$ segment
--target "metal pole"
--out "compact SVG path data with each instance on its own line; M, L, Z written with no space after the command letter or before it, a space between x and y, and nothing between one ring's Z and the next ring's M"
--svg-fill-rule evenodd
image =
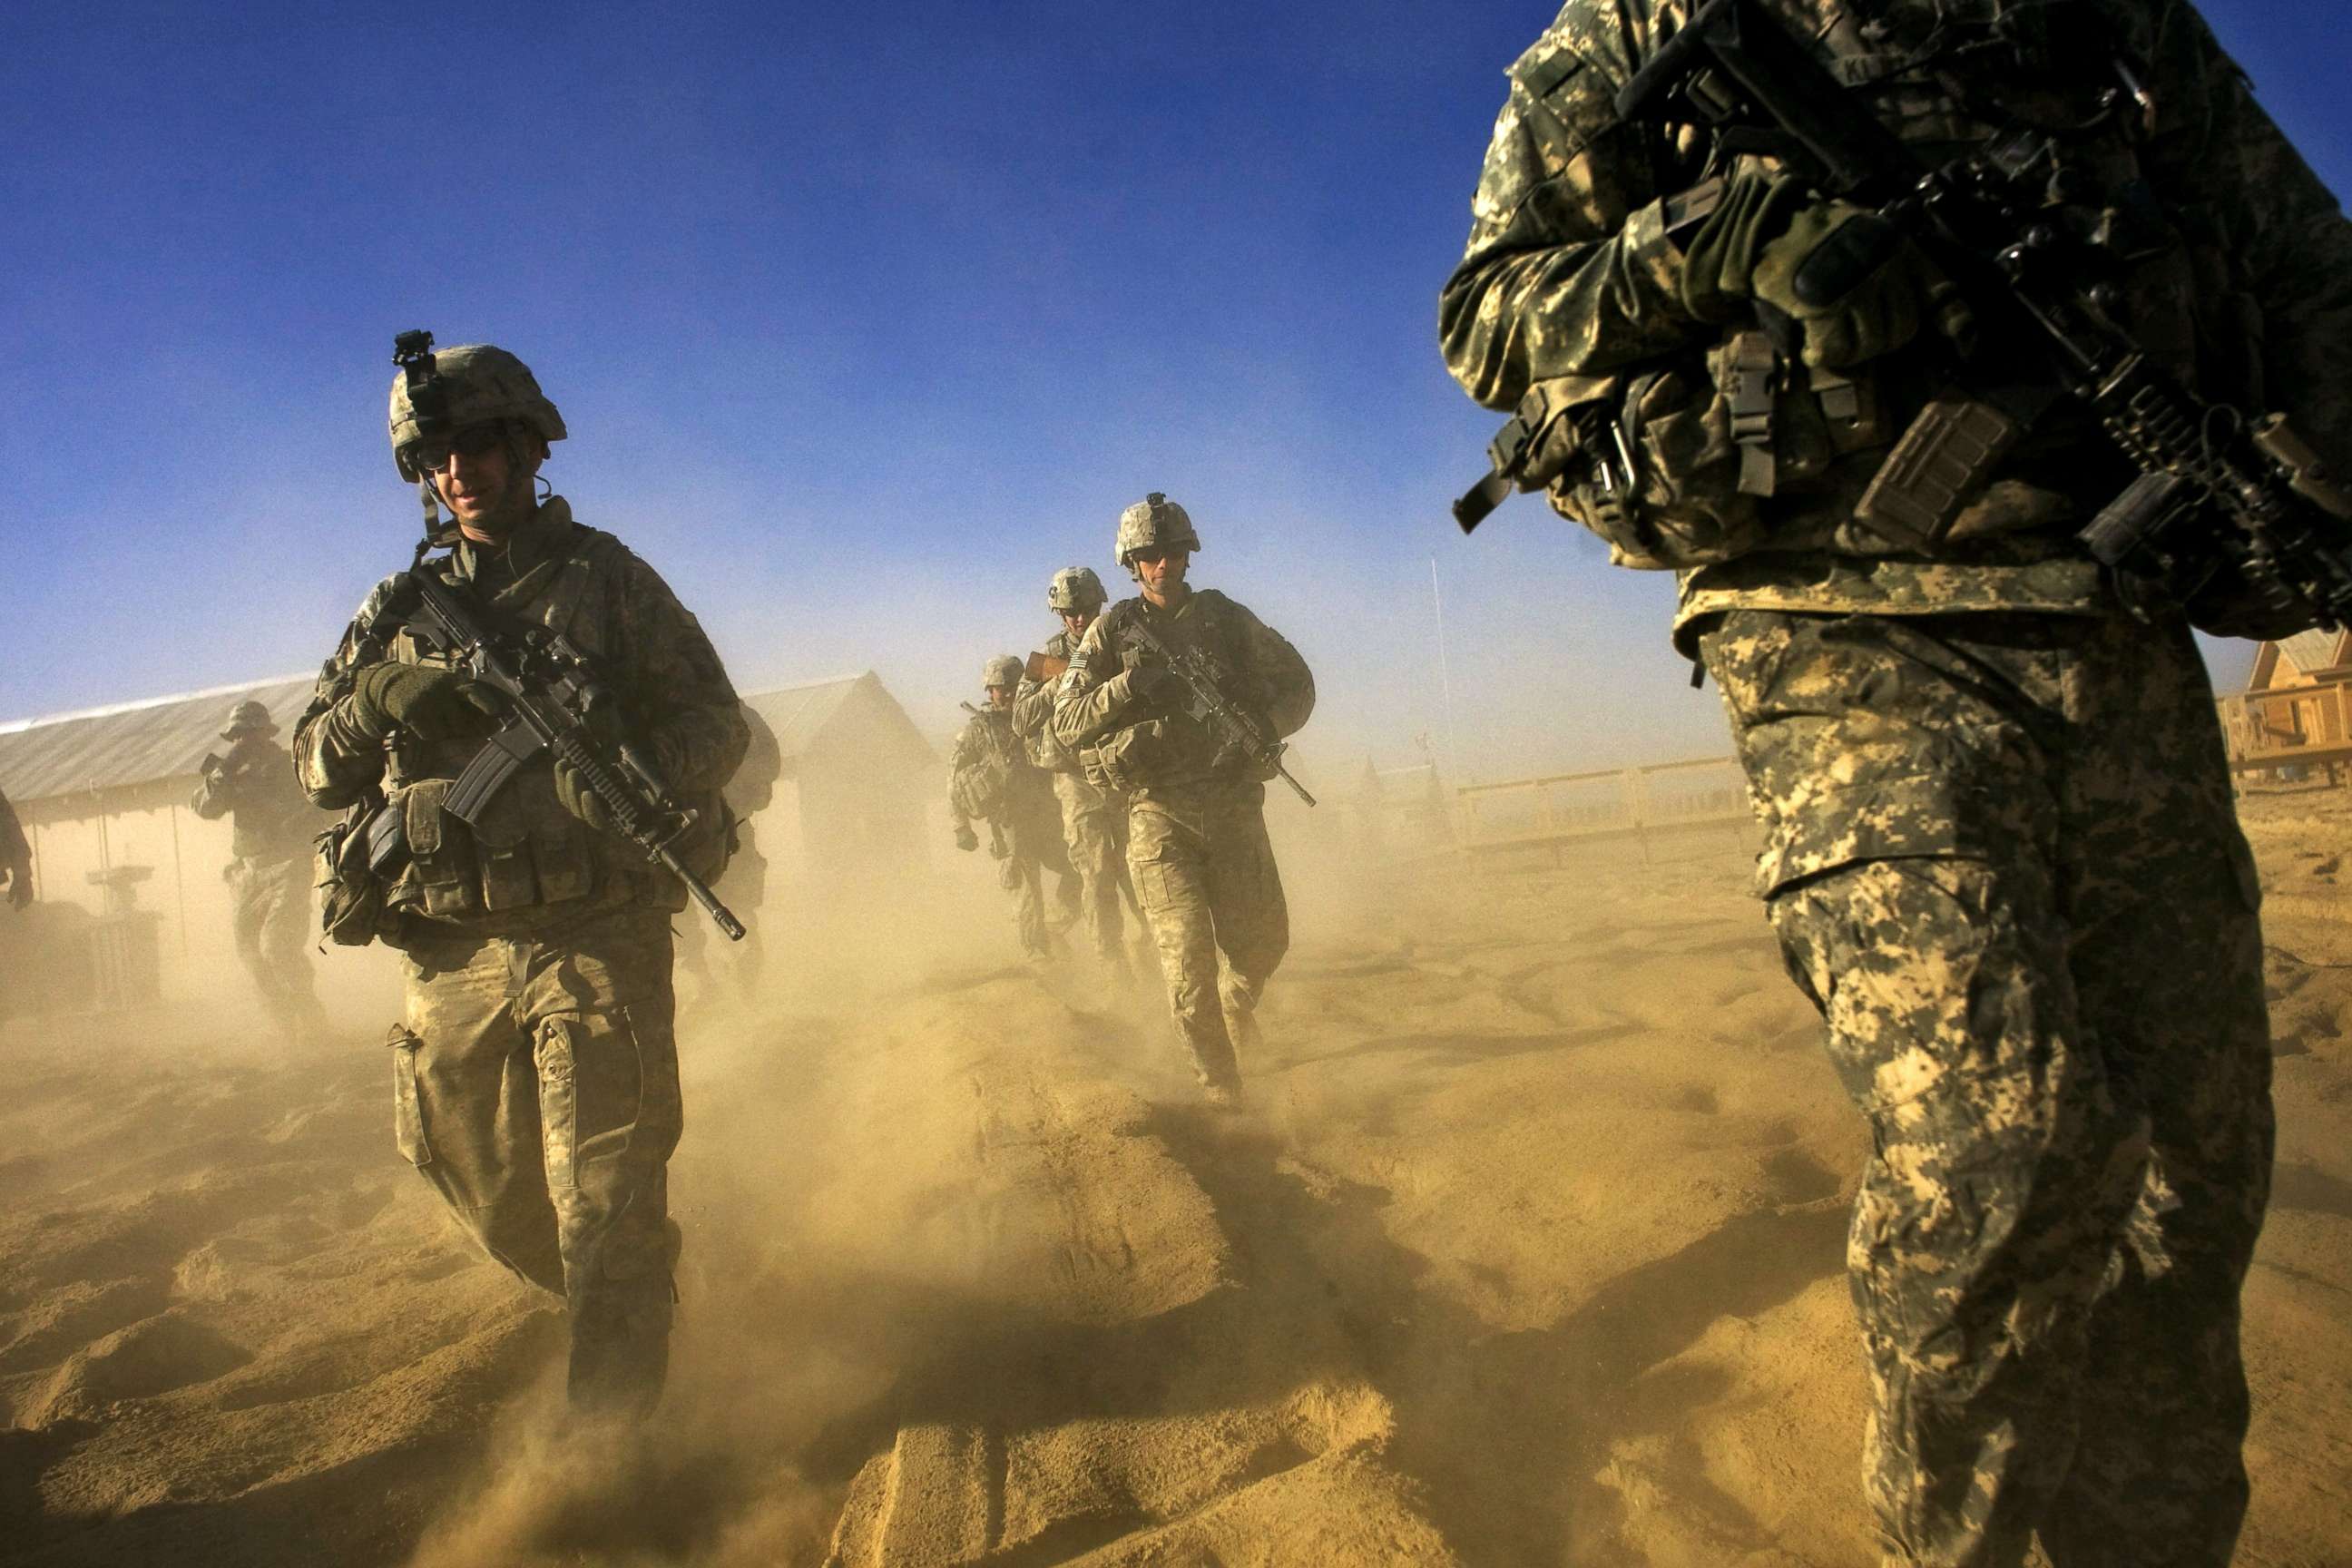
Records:
M1458 782L1462 779L1458 752L1458 742L1450 683L1450 668L1444 620L1443 603L1437 560L1433 554L1430 559L1433 597L1440 666L1442 700L1445 721L1449 771Z

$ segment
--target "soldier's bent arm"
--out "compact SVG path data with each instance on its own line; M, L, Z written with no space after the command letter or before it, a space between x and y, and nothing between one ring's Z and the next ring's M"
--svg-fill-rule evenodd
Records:
M1305 726L1313 710L1317 694L1311 670L1295 647L1244 606L1234 605L1241 612L1244 647L1266 700L1266 718L1278 737L1287 737Z
M2352 229L2338 203L2259 104L2242 71L2221 50L2200 16L2178 0L2168 7L2155 70L2158 126L2147 155L2160 195L2217 227L2239 274L2228 285L2259 317L2260 363L2245 368L2260 396L2251 413L2284 411L2336 473L2352 472ZM2224 319L2224 333L2240 324Z
M646 739L671 785L684 794L718 789L730 778L749 750L750 731L736 692L716 652L699 625L652 568L632 554L628 558L621 595L622 625L614 678L625 686L629 704L646 730Z
M1063 745L1074 749L1088 745L1122 724L1134 700L1121 655L1110 636L1117 610L1098 617L1088 628L1068 668L1058 681L1052 720L1054 735Z
M351 696L358 670L383 658L382 648L363 646L361 627L372 624L392 590L393 579L385 579L369 595L320 673L311 700L296 725L292 750L297 777L314 806L341 810L381 784L386 762L383 741L363 729L353 715Z
M1474 205L1474 226L1466 252L1440 293L1440 337L1450 372L1477 402L1497 409L1513 406L1532 383L1565 375L1603 375L1630 363L1714 339L1720 330L1697 323L1682 302L1680 255L1667 239L1660 198L1697 178L1696 163L1660 187L1659 166L1675 162L1647 127L1618 121L1612 100L1654 44L1650 6L1634 17L1614 0L1572 0L1544 37L1509 71L1509 97L1496 124Z
M1015 733L1024 739L1032 738L1048 731L1053 721L1055 699L1055 682L1024 679L1018 689L1012 711L1012 726Z

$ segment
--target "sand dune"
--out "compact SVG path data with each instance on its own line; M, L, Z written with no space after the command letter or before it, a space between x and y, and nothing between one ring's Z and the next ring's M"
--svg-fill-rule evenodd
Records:
M560 1417L561 1320L463 1247L389 1143L382 1052L354 1037L298 1061L252 1041L237 1005L121 1031L11 1028L0 1146L16 1200L0 1224L0 1562L50 1563L997 1564L1845 1565L1871 1561L1855 1476L1864 1383L1841 1271L1844 1214L1862 1140L1723 836L1465 878L1449 865L1304 888L1299 951L1273 990L1245 1116L1198 1109L1162 1024L991 965L1003 912L975 902L970 943L896 956L889 984L780 989L764 1005L688 1019L688 1131L673 1180L688 1240L672 1394L653 1428L625 1447L565 1435ZM2276 1203L2248 1295L2256 1496L2241 1562L2278 1566L2352 1563L2352 927L2337 884L2352 805L2315 794L2248 803L2267 889L2282 1131Z

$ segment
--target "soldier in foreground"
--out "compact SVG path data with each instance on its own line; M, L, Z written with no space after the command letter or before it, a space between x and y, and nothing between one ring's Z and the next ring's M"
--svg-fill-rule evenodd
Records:
M0 879L5 879L7 900L14 909L22 910L34 900L31 847L16 816L5 794L0 794Z
M1255 1008L1288 947L1288 912L1263 816L1266 763L1311 715L1316 695L1311 672L1296 649L1247 609L1215 590L1193 590L1185 579L1200 540L1185 510L1156 491L1121 514L1116 540L1117 559L1139 584L1140 595L1116 603L1087 628L1057 687L1052 732L1078 757L1087 782L1128 798L1129 873L1158 949L1174 1019L1212 1104L1238 1104L1243 1088L1238 1057L1256 1041ZM1171 658L1191 658L1255 731L1256 746L1246 746L1207 722L1205 701Z
M206 754L190 805L200 819L233 818L232 859L223 869L235 900L233 925L236 948L275 1024L289 1041L317 1040L326 1025L306 950L311 934L312 841L320 823L297 778L289 751L275 741L279 728L261 703L247 700L234 706L219 736L230 745L226 756Z
M1959 8L1928 0L1682 4L1573 0L1518 63L1489 148L1466 254L1443 290L1441 332L1449 368L1481 404L1518 410L1535 434L1515 479L1609 542L1617 563L1680 573L1675 643L1717 680L1767 837L1757 882L1792 975L1826 1016L1831 1058L1874 1134L1851 1231L1850 1274L1874 1384L1864 1482L1890 1563L2016 1565L2036 1537L2053 1565L2226 1563L2247 1501L2238 1300L2267 1199L2273 1135L2256 884L2191 628L2292 631L2236 570L2179 584L2105 566L2079 534L2138 474L2049 370L2042 323L2002 292L2072 247L2103 248L2083 320L2124 322L2151 363L2213 403L2284 411L2340 472L2352 461L2352 243L2341 216L2188 5L2170 0ZM1757 97L1755 84L1900 131L1899 154L1993 149L1988 179L2031 180L2034 223L2015 256L1963 266L1958 241L1896 205L1882 217L1791 165L1807 143L1711 127L1706 107ZM1694 87L1685 51L1635 78L1712 19L1793 54L1743 84L1727 69ZM2216 415L2203 435L2215 449L2252 426Z
M405 841L330 929L349 919L404 952L405 1021L392 1031L398 1144L491 1258L566 1301L572 1331L568 1389L575 1413L631 1417L651 1410L664 1383L680 1231L669 1218L665 1170L682 1127L673 1018L671 917L686 905L684 885L619 833L613 806L579 768L534 754L467 821L448 808L459 775L482 753L499 703L458 670L415 610L417 592L403 574L372 592L324 671L296 734L301 780L320 806L361 806L366 860L381 837ZM578 523L561 496L535 501L532 479L565 426L522 362L495 346L463 346L427 357L393 389L390 432L398 468L456 514L446 552L415 568L447 584L500 633L558 633L583 650L618 702L626 737L696 813L676 858L698 876L715 875L725 850L719 793L747 744L738 700L715 650L662 580L613 535Z
M1062 628L1028 659L1014 703L1013 723L1032 762L1049 773L1061 806L1063 834L1069 859L1081 879L1081 915L1105 977L1122 989L1134 984L1134 973L1126 947L1125 908L1135 897L1127 864L1128 811L1124 798L1085 778L1074 753L1054 736L1052 725L1055 691L1085 633L1100 614L1108 595L1092 568L1073 565L1055 573L1049 584L1047 606L1060 617Z
M1055 958L1055 940L1047 920L1042 883L1044 871L1053 871L1065 925L1075 916L1081 886L1064 847L1058 809L1048 774L1032 762L1014 731L1013 706L1023 673L1022 661L1008 655L989 658L982 670L987 709L964 708L971 717L954 742L950 758L950 802L957 847L970 853L981 843L971 823L983 820L990 828L990 853L998 862L1001 883L1013 896L1023 953L1034 963L1045 964Z

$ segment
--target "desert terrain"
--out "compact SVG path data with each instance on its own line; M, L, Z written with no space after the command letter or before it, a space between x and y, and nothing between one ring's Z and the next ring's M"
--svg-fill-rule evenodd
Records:
M671 1187L688 1237L670 1397L638 1442L615 1446L563 1430L561 1315L468 1251L392 1145L382 1022L352 1016L335 1040L289 1055L234 991L198 1014L7 1024L0 1115L0 1563L30 1564L814 1565L1415 1564L1835 1568L1873 1560L1856 1479L1864 1381L1841 1265L1846 1207L1864 1142L1748 892L1745 836L1724 830L1516 862L1288 867L1297 946L1272 989L1245 1114L1204 1112L1157 1006L1125 1009L1013 965L1010 919L978 869L922 918L858 933L777 931L758 993L691 995L681 1023L688 1119ZM2352 842L2352 796L2332 792L2250 797L2243 810L2263 868L2282 1133L2275 1199L2247 1295L2255 1496L2239 1561L2269 1568L2352 1563L2352 922L2338 868Z

